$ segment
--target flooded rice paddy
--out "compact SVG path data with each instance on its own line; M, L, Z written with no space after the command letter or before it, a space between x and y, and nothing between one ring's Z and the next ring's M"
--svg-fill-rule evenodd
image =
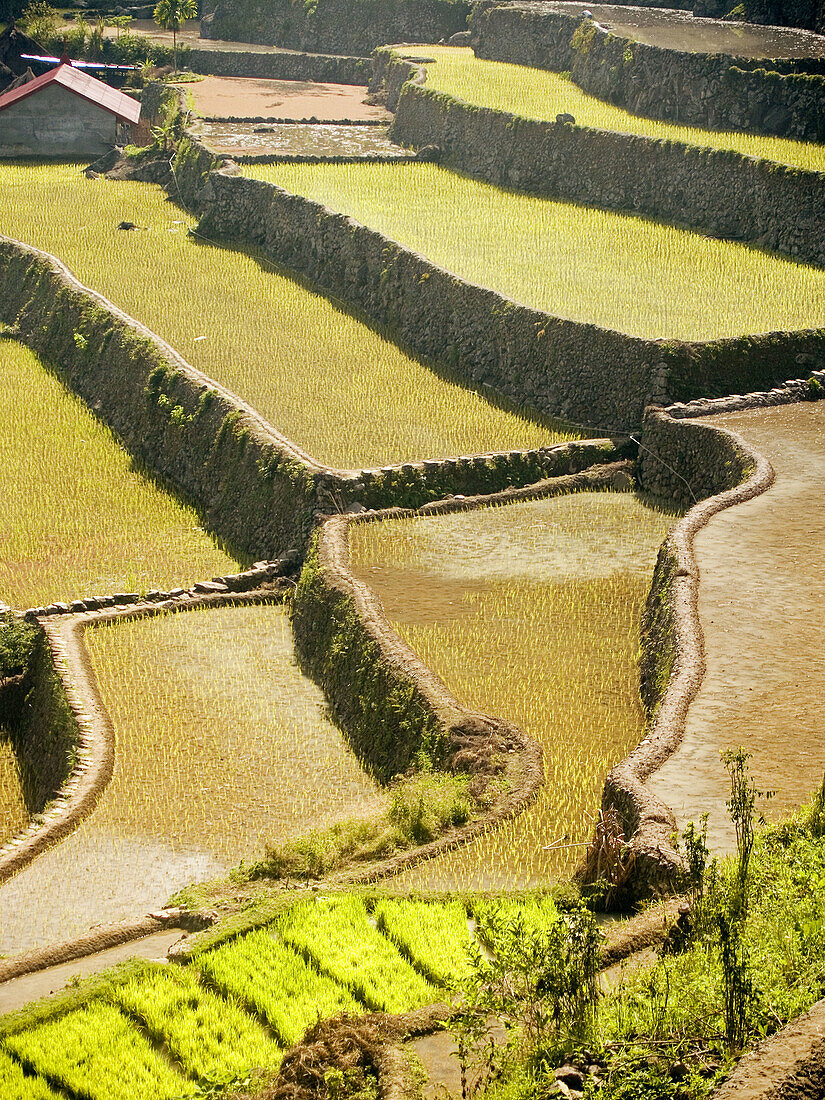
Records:
M0 888L0 952L16 951L80 934L93 924L120 919L161 906L175 890L261 856L268 841L276 843L345 817L380 811L383 797L326 716L322 691L302 676L294 662L290 627L283 607L263 606L198 611L117 622L85 632L98 687L115 729L115 774L94 812L74 833Z
M431 861L392 880L397 890L521 888L568 873L582 853L581 847L562 847L588 838L607 770L640 740L645 720L638 689L639 616L649 588L658 547L675 518L628 493L585 493L452 515L353 526L350 532L353 568L377 593L394 628L465 704L516 723L543 746L546 784L536 802L519 817L472 844Z
M196 512L173 498L135 468L133 460L104 425L44 367L28 348L0 336L0 603L22 608L99 594L183 585L238 570L239 566L202 528Z
M510 192L429 164L297 164L246 165L245 173L308 197L356 219L463 278L550 314L646 338L703 340L761 332L825 327L825 272L729 241L717 240L636 217Z
M268 260L188 235L194 221L152 184L85 179L79 164L1 163L0 168L0 231L57 255L82 282L100 292L173 345L191 363L247 401L276 428L322 463L345 468L372 467L416 459L536 447L571 438L555 424L491 405L478 394L442 378L330 302L279 273ZM117 231L123 219L145 228L130 232ZM133 272L151 273L151 278L134 278Z
M289 123L285 124L237 123L215 120L202 123L199 128L199 139L211 150L219 154L231 155L237 159L267 157L282 159L320 158L371 159L394 160L412 158L412 152L390 141L387 135L388 126Z
M685 739L679 750L648 783L674 809L681 825L707 811L710 815L710 836L716 848L729 849L735 844L725 807L729 784L718 754L722 749L742 747L753 754L751 769L758 788L777 791L774 798L761 807L772 821L795 811L821 783L825 766L825 578L820 565L825 533L822 487L825 478L825 404L819 401L711 418L706 422L731 429L769 459L777 475L774 485L759 497L718 514L696 537L696 556L700 571L699 612L705 639L707 674L688 714Z

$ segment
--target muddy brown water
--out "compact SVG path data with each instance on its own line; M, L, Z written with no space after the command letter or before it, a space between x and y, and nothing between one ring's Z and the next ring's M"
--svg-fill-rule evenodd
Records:
M384 801L328 718L321 690L302 676L294 662L290 626L282 607L239 607L120 622L86 634L100 690L115 730L115 773L94 813L73 833L0 888L0 953L12 953L80 935L92 925L134 917L163 905L173 892L192 882L219 875L242 860L260 858L268 841L276 843L347 816L379 811Z
M727 53L735 56L753 58L819 58L825 55L825 37L803 30L695 17L687 12L655 8L630 7L562 0L541 6L578 16L588 9L599 24L618 35L663 48L696 53Z
M513 721L543 745L547 782L537 801L523 814L468 846L442 855L393 879L388 888L396 890L495 889L528 887L568 873L582 851L568 844L588 838L607 769L640 740L644 717L638 694L638 624L658 547L675 517L657 511L630 493L583 493L578 495L452 515L356 526L351 533L354 569L380 596L390 622L464 704Z
M372 120L390 122L392 115L383 107L365 103L367 86L249 77L238 78L232 77L206 76L202 80L181 85L193 101L196 112L206 117L285 118L300 120L314 119L322 121L353 120L363 121Z
M409 158L411 151L390 141L387 135L388 127L381 125L350 125L295 123L269 125L258 123L234 123L219 120L200 123L199 138L213 152L237 157L248 156L335 158L377 158L386 159Z
M683 745L649 782L654 791L675 809L680 825L706 811L710 814L710 836L715 847L727 850L735 843L725 808L729 785L718 752L740 746L753 753L752 771L757 787L777 793L763 808L772 821L797 809L821 782L825 765L825 578L821 560L825 542L825 510L822 491L825 483L825 403L807 403L711 418L707 422L733 429L770 460L777 476L774 484L764 495L716 515L696 538L696 558L700 570L699 613L705 637L707 675L689 711Z

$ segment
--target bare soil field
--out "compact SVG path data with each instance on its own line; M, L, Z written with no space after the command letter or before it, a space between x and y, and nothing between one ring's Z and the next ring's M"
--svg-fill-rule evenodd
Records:
M254 78L241 78L206 76L203 80L184 85L185 89L191 96L198 114L212 118L246 118L336 121L344 120L363 121L389 121L392 117L384 107L370 105L364 102L367 92L366 86Z

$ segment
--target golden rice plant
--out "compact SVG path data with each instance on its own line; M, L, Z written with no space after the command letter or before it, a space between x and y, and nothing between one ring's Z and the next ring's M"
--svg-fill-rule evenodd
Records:
M203 529L195 511L172 497L134 467L134 462L106 427L44 367L28 349L12 341L0 339L0 601L22 608L91 595L189 584L217 573L236 572L239 566Z
M532 419L491 405L479 395L442 378L336 306L278 271L265 258L190 236L187 231L194 221L152 184L85 179L78 164L0 163L0 231L57 255L83 283L99 291L172 344L188 361L249 402L281 432L323 463L345 468L370 467L418 459L541 446L568 437L549 421ZM117 231L123 220L145 227L137 231Z
M319 688L303 676L294 660L291 631L285 610L279 606L254 606L201 611L119 622L85 633L94 671L115 730L117 747L115 774L94 819L99 829L113 829L127 836L155 837L173 849L200 848L227 864L261 855L266 843L277 843L341 818L379 811L383 798L325 713L325 701Z
M25 827L29 821L29 817L24 800L16 757L10 743L6 738L0 725L0 846Z
M546 783L539 797L527 811L468 846L438 857L399 877L396 889L481 889L523 888L569 872L585 849L578 846L588 838L606 772L640 740L645 722L638 689L639 621L658 547L675 518L629 494L597 493L520 504L449 516L405 519L353 527L351 537L354 569L378 594L395 629L467 706L513 721L543 746Z
M718 240L637 217L513 193L426 163L279 164L246 166L247 173L323 203L379 231L461 277L550 314L646 338L704 340L762 332L825 327L825 271L725 240Z
M702 147L734 151L747 156L758 157L808 170L825 171L825 145L782 138L743 133L715 131L644 118L600 100L582 90L565 75L513 64L479 59L467 48L427 47L418 51L404 47L404 57L422 56L436 59L427 68L427 86L480 107L487 107L534 119L554 121L558 113L571 113L579 125L674 141Z

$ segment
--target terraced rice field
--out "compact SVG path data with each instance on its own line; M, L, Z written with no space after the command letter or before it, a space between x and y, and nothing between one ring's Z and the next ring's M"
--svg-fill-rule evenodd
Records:
M344 468L372 467L416 459L535 447L571 437L554 424L492 406L479 395L443 379L343 311L277 271L264 259L187 235L193 220L152 184L86 180L77 164L0 163L0 232L57 255L83 283L100 292L173 345L189 362L247 401L286 436L322 463ZM115 227L125 219L146 228L121 233Z
M16 757L9 741L0 726L0 846L18 832L25 828L29 821L29 815L25 804Z
M520 889L571 871L583 848L565 846L589 838L606 771L640 740L645 722L638 692L639 615L648 591L657 549L675 517L628 493L586 493L453 515L354 525L349 532L354 572L378 593L391 625L465 705L512 721L542 744L546 785L536 802L520 816L468 846L429 860L392 881L400 892L435 889L466 890Z
M295 1043L314 1022L346 1012L357 1015L378 1006L401 1012L445 999L467 970L466 948L479 920L482 934L490 903L416 902L333 894L296 903L270 923L198 953L185 965L140 964L97 996L17 1030L0 1025L0 1085L5 1100L51 1100L57 1088L89 1100L176 1100L212 1083L243 1075L254 1067L277 1068L284 1047ZM508 920L520 913L527 929L546 929L559 919L551 899L503 902L501 911Z
M108 429L76 398L68 393L25 346L0 337L0 545L0 600L19 609L94 594L188 585L216 574L235 572L240 566L202 528L195 510L180 503L142 474Z
M644 118L600 100L582 90L566 76L534 68L476 58L469 48L428 47L401 49L404 58L434 58L427 66L427 87L456 97L475 106L491 108L534 119L554 121L559 113L572 113L578 125L737 152L746 156L759 157L806 170L825 171L825 145L742 133L712 131Z
M266 843L276 843L345 817L378 812L383 803L377 786L364 772L325 713L322 692L299 672L293 658L291 633L284 609L277 605L199 611L119 622L85 632L92 663L117 739L115 773L93 814L71 836L0 888L0 951L19 950L83 933L93 922L119 919L163 905L171 894L188 883L221 874L243 859L261 858ZM82 883L82 889L68 892L61 886L68 881Z
M635 217L509 192L428 164L281 164L245 166L246 173L317 201L356 219L461 277L550 314L646 338L704 340L761 332L825 327L825 271L802 265L730 241L716 240Z

